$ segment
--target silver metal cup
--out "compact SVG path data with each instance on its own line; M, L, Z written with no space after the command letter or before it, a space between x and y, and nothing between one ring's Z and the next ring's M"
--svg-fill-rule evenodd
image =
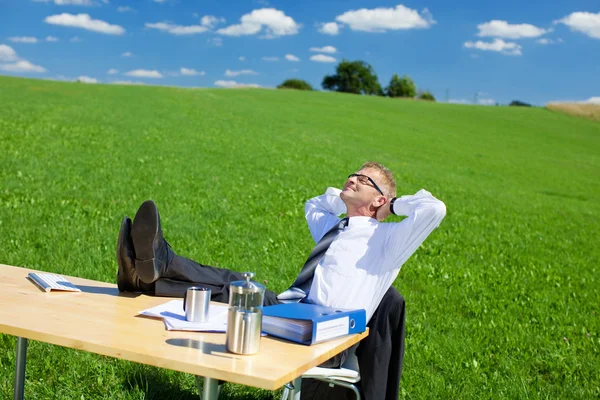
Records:
M184 295L183 309L184 309L186 320L192 322L208 322L208 317L209 307L211 296L211 288L199 287L197 286L188 288Z
M248 355L258 353L260 346L262 323L262 310L259 309L254 312L249 312L237 309L234 307L229 307L227 331L226 334L226 349L232 353Z

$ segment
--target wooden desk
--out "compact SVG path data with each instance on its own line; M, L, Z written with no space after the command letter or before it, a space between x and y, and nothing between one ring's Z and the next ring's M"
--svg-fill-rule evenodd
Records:
M67 278L83 292L44 292L26 278L32 270L0 264L0 281L2 285L0 292L0 333L18 336L15 384L15 399L23 399L27 338L71 348L188 373L204 377L202 399L214 399L217 395L217 381L221 380L271 390L275 390L294 380L307 370L321 363L366 337L368 333L353 335L311 346L304 346L268 337L262 337L260 353L250 356L235 355L226 351L224 333L210 333L166 331L162 321L138 316L139 311L164 303L169 299L157 297L119 292L116 285L74 277Z

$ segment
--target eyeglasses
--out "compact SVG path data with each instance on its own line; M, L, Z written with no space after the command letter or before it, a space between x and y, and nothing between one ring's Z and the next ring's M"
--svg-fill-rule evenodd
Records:
M381 189L378 186L374 181L373 179L366 175L354 173L348 176L348 179L352 177L357 177L357 179L361 184L368 185L369 183L383 196L385 196Z

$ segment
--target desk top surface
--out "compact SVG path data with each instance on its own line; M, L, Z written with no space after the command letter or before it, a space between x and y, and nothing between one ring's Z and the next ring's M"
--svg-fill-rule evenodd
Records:
M311 346L304 346L270 337L262 337L259 354L246 356L226 352L224 333L214 333L167 331L161 320L139 316L140 311L166 302L173 299L130 293L120 293L115 284L65 276L83 292L44 292L26 278L29 272L37 271L0 264L0 332L62 346L231 382L272 390L276 389L291 381L309 369L321 363L366 337L369 332L344 337Z

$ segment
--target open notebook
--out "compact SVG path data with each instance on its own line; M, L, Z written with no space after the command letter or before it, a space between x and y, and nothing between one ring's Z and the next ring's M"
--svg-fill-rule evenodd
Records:
M53 290L60 291L66 291L81 292L81 290L74 285L63 276L61 275L49 273L38 272L36 273L29 273L28 278L46 292Z

